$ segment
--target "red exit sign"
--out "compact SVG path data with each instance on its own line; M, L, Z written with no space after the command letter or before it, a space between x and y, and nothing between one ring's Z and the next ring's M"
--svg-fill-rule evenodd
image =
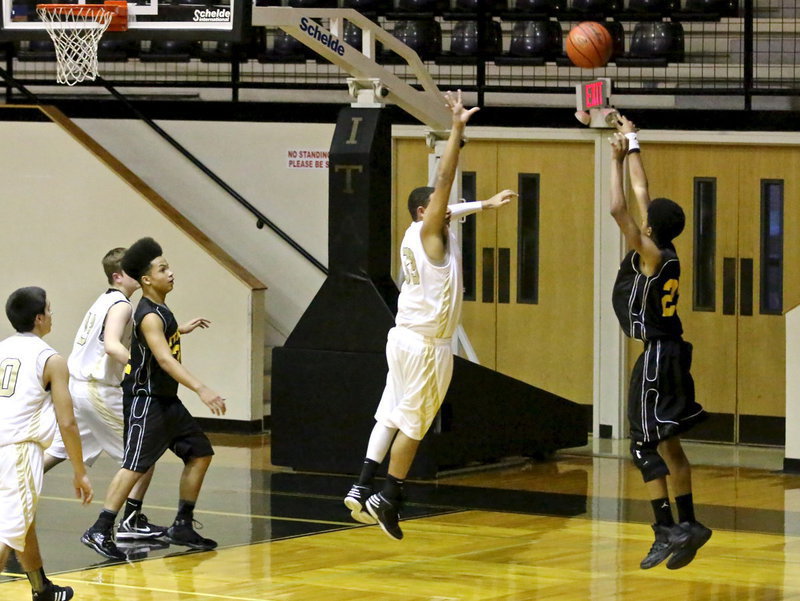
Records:
M601 108L610 106L610 79L606 78L602 78L595 81L579 84L576 88L578 110L587 111L592 108Z

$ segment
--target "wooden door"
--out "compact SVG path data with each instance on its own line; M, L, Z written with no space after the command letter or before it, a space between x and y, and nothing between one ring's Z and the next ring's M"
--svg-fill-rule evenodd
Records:
M465 289L462 318L463 327L481 365L496 370L497 336L497 280L496 276L497 248L497 228L498 212L488 211L468 216L461 226ZM497 143L492 141L471 141L464 148L461 155L462 195L467 201L485 200L497 192ZM505 207L503 211L512 210L512 207Z
M473 294L465 296L462 324L481 364L579 403L592 404L594 190L594 144L587 142L503 142L474 140L465 145L461 157L463 193L480 201L507 187L520 193L520 199L504 209L471 216L475 234L465 239L472 244L474 279ZM395 239L399 241L410 219L404 204L409 191L421 183L407 184L414 173L427 166L425 149L422 141L398 140L395 146L395 184L396 212ZM469 278L470 267L465 263L465 279Z
M557 141L553 142L503 142L498 144L498 188L516 190L520 195L513 209L498 212L498 237L497 370L578 403L592 405L593 366L594 182L594 143Z
M740 164L739 233L737 284L739 295L737 306L738 358L737 368L738 400L737 441L753 443L775 442L774 435L776 429L782 431L780 420L785 414L785 321L782 313L797 303L797 273L783 258L798 257L797 232L800 161L800 149L780 147L765 148L742 147Z
M684 337L694 345L694 373L698 400L712 416L688 437L750 443L777 443L785 406L785 329L782 315L785 298L797 298L798 279L784 278L783 263L764 253L797 256L797 241L785 237L781 249L775 249L775 235L798 223L796 170L800 165L800 151L795 148L772 148L739 146L648 144L645 162L652 196L666 196L679 202L687 213L686 231L674 242L682 265L679 312L684 326ZM632 365L641 351L641 343L633 341L629 345L629 361ZM772 237L764 221L772 214ZM778 214L783 216L782 224L774 223ZM772 213L765 204L771 197Z

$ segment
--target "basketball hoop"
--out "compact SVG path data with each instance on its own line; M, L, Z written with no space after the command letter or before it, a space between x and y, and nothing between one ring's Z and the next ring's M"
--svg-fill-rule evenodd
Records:
M98 43L105 31L123 31L127 29L127 2L123 0L106 0L105 4L37 4L37 12L50 36L55 46L57 65L57 82L71 86L88 79L94 81L98 74Z

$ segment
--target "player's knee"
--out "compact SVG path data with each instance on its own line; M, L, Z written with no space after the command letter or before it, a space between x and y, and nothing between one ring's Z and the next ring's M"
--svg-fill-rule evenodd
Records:
M669 465L676 466L682 466L688 464L688 459L682 447L681 442L679 437L675 436L661 442L658 447L658 451L665 459Z
M631 441L630 451L635 466L639 469L642 474L644 481L647 482L669 475L669 470L666 463L657 451L657 443L653 444L637 441Z

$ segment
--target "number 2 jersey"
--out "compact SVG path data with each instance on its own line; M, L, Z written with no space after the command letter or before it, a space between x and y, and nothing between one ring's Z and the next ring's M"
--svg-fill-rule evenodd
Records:
M433 264L425 252L421 239L422 221L412 222L406 232L401 245L401 257L404 275L404 279L398 300L398 309L395 322L397 326L404 327L426 337L446 339L452 337L460 321L463 293L463 287L461 271L461 259L457 240L453 232L448 230L448 235L445 259L441 265Z
M50 443L57 427L50 392L44 388L43 379L44 368L47 360L57 352L39 337L32 333L17 333L0 342L0 446L28 442L38 443L45 449Z
M613 289L612 298L613 307L622 328L627 336L644 341L662 338L680 338L683 332L681 321L677 313L678 289L680 274L680 262L673 247L662 249L662 262L655 274L649 277L645 276L640 269L640 254L635 251L629 252L621 263Z
M174 358L181 362L180 334L178 330L178 325L170 309L165 305L158 304L143 296L134 313L129 364L126 367L122 387L124 396L140 396L170 398L177 398L178 382L161 368L140 330L142 321L149 313L154 313L160 318L167 343Z

